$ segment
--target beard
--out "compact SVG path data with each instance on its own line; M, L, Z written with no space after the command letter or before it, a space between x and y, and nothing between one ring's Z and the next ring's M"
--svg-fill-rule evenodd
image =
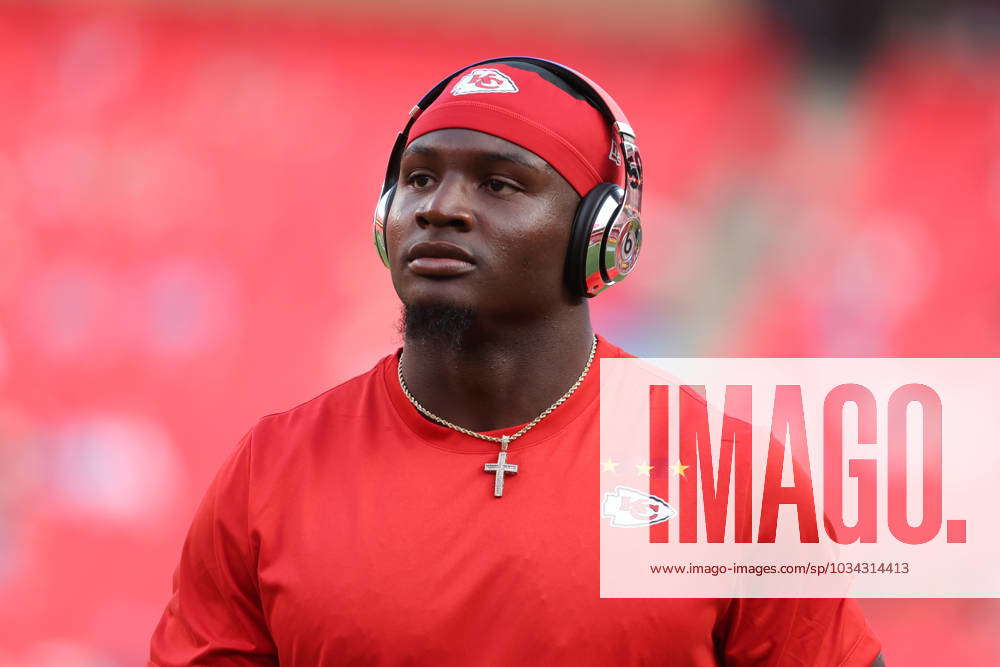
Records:
M399 326L399 330L405 340L430 344L436 347L458 351L462 349L468 333L472 328L476 319L476 310L470 306L459 306L451 304L437 303L428 304L417 303L413 304L404 304Z

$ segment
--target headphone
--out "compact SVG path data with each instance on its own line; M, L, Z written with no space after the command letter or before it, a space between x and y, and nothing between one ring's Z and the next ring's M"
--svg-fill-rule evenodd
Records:
M611 127L625 165L624 184L604 182L596 185L583 197L574 215L565 265L565 282L573 294L590 298L628 276L637 262L642 240L640 213L643 180L641 160L634 132L617 103L599 86L584 75L556 62L532 57L503 57L484 60L461 68L443 79L420 99L410 112L407 124L399 134L391 152L384 182L374 215L373 234L376 248L383 263L388 269L389 261L386 240L386 223L396 189L401 157L412 125L445 89L452 79L469 68L491 63L515 61L529 64L554 74L581 95L605 117Z

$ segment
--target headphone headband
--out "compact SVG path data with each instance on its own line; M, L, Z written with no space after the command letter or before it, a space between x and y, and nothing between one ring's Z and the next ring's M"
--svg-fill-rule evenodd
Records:
M581 73L554 61L533 57L499 57L484 60L464 66L444 78L422 97L410 113L412 118L418 117L444 90L449 82L462 72L471 68L492 63L516 61L535 65L560 77L585 96L589 102L603 114L611 125L635 139L635 135L622 110L612 97L596 83Z
M633 151L637 151L635 133L620 107L610 95L595 82L581 73L554 61L528 56L510 56L487 59L464 66L445 77L425 94L410 111L407 124L399 134L392 149L382 190L382 195L396 182L401 154L412 126L419 117L440 95L451 81L465 70L487 64L514 61L532 64L548 71L564 80L587 99L606 119L622 139L622 153L626 160L626 168L632 182L627 184L635 188L641 183L641 161L628 159L629 147Z

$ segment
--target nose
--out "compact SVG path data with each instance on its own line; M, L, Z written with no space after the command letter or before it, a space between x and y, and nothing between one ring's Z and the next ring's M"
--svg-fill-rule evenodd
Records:
M453 226L464 231L471 227L474 221L474 215L470 205L470 197L469 186L459 174L451 174L443 178L430 193L426 195L415 211L415 220L422 226Z

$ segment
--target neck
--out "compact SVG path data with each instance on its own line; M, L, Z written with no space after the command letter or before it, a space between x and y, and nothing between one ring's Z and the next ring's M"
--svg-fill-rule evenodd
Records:
M586 307L572 309L563 316L537 321L476 324L463 336L460 348L439 340L404 338L402 373L412 395L430 412L457 425L476 431L484 431L515 427L532 420L566 393L581 375L591 351L594 336Z

